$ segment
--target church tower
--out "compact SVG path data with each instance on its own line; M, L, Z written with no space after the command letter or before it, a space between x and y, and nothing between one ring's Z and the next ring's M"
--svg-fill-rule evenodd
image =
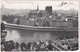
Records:
M37 11L39 11L39 5L37 3Z

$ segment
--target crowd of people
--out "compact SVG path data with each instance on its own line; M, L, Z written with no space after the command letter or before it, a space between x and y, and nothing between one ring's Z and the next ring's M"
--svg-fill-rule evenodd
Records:
M75 43L71 43L69 44L69 42L67 42L66 43L64 41L61 41L61 42L59 41L58 42L54 42L50 40L46 42L44 42L40 40L39 41L27 42L27 43L26 42L21 42L21 43L20 42L16 42L16 41L10 40L10 41L3 41L3 42L1 42L1 49L2 51L61 51L62 49L63 51L69 51L70 50L70 51L78 50L78 42ZM57 41L57 40L56 40ZM59 43L58 43L59 42Z
M33 42L24 43L26 42L19 43L12 40L8 41L1 42L1 50L4 51L57 51L59 50L55 47L54 47L52 43L54 42L51 41L46 42L48 43L44 42L40 41L40 40L37 42L33 41Z

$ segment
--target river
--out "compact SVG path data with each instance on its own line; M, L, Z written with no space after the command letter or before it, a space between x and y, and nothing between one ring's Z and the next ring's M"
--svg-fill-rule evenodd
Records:
M10 40L14 40L14 41L22 43L20 42L28 42L41 40L46 41L50 40L54 41L59 37L71 36L78 35L78 32L74 31L67 31L69 32L65 31L33 31L24 29L10 28L6 28L7 32L7 35L5 39L6 39L6 41Z

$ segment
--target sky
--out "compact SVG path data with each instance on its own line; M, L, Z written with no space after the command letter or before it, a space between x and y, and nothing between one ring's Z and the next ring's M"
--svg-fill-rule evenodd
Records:
M52 6L52 9L55 10L69 10L74 8L74 10L79 10L79 1L6 1L2 1L2 5L4 8L15 9L37 9L37 4L40 10L45 10L45 7L48 6ZM66 3L65 2L69 3L61 6L60 6L62 3L62 2ZM58 8L58 6L59 6L59 7Z

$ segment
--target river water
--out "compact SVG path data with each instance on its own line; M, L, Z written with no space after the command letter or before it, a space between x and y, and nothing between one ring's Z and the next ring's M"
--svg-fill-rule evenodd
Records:
M59 37L70 36L77 35L79 33L75 32L70 31L70 32L63 31L57 32L59 31L46 31L48 32L44 31L33 31L29 30L31 31L25 29L21 29L11 28L6 28L7 32L7 35L5 39L7 40L5 41L12 40L13 40L17 42L28 42L41 40L46 41L50 40L54 41L55 40Z

